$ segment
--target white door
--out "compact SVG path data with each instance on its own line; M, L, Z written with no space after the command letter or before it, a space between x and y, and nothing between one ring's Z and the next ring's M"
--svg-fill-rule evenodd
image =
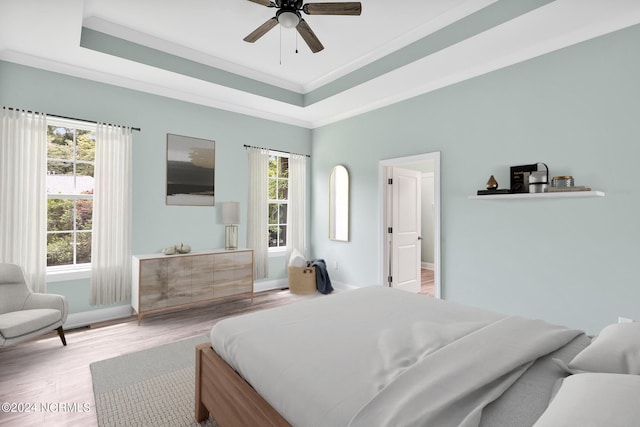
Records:
M421 181L421 172L412 170L393 167L391 173L392 180L390 185L392 194L391 231L391 251L390 255L391 261L391 286L397 288L416 293L421 289Z

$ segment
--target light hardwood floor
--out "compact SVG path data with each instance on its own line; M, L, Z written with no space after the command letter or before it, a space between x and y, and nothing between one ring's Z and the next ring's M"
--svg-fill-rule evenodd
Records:
M97 426L95 406L89 365L94 362L199 335L207 334L214 323L223 318L247 312L278 306L313 297L321 297L321 294L303 295L294 295L287 290L256 293L252 304L251 298L237 298L179 311L146 316L139 327L135 316L86 328L66 331L67 346L63 347L56 333L45 335L40 338L0 350L0 405L4 402L26 405L19 407L24 412L7 412L0 409L0 424L4 427L45 426ZM84 404L88 404L88 413L74 411L74 405L82 409Z
M435 295L435 287L434 270L423 268L421 270L421 291L418 293L426 295L433 296Z

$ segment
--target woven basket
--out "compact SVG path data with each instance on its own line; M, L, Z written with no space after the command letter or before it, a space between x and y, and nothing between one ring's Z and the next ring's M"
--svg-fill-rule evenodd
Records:
M288 266L288 280L290 292L296 294L308 294L316 292L316 276L315 267L294 267Z

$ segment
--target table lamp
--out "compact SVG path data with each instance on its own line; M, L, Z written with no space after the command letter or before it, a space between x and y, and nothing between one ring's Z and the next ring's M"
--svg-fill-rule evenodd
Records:
M226 225L225 230L225 250L236 250L238 247L238 225L240 222L240 202L222 202L222 223Z

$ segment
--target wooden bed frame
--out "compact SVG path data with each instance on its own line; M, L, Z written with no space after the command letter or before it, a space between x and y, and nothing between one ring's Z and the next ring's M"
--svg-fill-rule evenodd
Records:
M197 422L205 421L211 414L221 427L290 427L292 426L213 350L210 343L203 343L196 346L195 381L195 418Z

